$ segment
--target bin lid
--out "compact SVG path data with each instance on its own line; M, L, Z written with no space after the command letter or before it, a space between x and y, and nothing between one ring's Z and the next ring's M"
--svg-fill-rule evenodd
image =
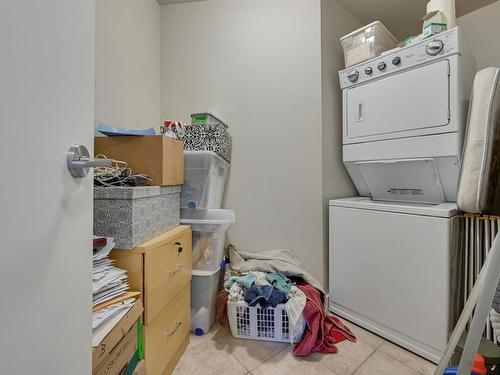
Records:
M198 116L209 116L213 118L214 120L227 128L228 128L228 125L221 120L212 113L210 112L198 112L200 113L195 113L191 114L191 118Z
M205 159L214 159L218 162L228 167L229 167L229 163L226 161L214 151L203 151L205 150L193 151L185 150L184 153L185 164L196 163L202 161Z
M192 269L192 275L194 276L198 276L209 277L215 275L222 269L218 268L215 270L208 270Z
M227 225L235 223L235 214L233 210L225 209L199 209L181 208L181 224L225 224Z
M344 40L365 30L374 26L378 26L382 28L394 42L394 44L398 42L397 38L389 31L381 21L377 20L361 27L346 35L340 38L340 41Z
M96 186L94 189L94 199L127 200L146 198L170 194L177 194L181 192L181 186L151 186L129 187L114 186L108 187Z

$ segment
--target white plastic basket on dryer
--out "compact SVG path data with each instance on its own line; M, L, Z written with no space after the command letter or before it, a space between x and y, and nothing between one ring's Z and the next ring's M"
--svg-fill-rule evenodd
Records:
M232 301L227 301L227 308L228 318L232 335L237 338L282 342L295 343L300 341L304 332L305 326L305 322L302 318L303 323L301 328L295 332L290 333L290 328L289 319L284 304L279 304L274 308L271 307L264 309L259 306L252 307L243 301L236 302Z

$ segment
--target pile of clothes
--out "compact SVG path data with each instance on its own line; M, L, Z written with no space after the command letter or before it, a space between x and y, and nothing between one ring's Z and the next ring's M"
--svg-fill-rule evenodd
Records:
M230 265L226 270L223 291L219 293L217 301L217 318L220 324L227 324L227 317L225 308L227 301L244 301L251 306L260 305L261 308L275 308L279 303L284 304L289 320L291 338L302 331L305 323L306 328L301 340L295 345L294 354L298 356L305 356L312 352L319 352L334 353L338 351L336 344L346 339L355 342L356 338L350 330L337 318L325 310L324 303L324 292L320 283L312 276L306 272L300 261L291 250L272 250L256 253L239 252L234 246L229 246Z
M255 306L258 304L263 308L274 307L281 303L286 303L292 295L292 287L295 293L300 292L283 273L267 273L256 271L251 271L243 274L235 272L228 268L225 275L224 287L229 294L228 299L232 301L245 301L251 306ZM305 296L302 292L301 298L305 306Z

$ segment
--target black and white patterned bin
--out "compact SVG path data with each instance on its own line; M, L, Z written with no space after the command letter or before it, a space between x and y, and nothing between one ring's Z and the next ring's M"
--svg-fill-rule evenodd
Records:
M184 143L184 150L189 151L212 151L216 153L228 163L231 164L232 144L232 138L228 131L226 126L222 124L193 124L184 126L182 134L179 134L179 139Z
M180 221L180 186L170 186L164 187L152 186L144 187L94 187L94 235L114 237L116 242L116 248L131 249L179 225Z

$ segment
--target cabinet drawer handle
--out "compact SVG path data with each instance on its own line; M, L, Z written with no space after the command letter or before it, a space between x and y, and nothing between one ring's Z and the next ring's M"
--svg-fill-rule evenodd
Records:
M181 253L183 250L182 244L180 242L176 242L173 244L179 247L177 249L178 253Z
M184 322L180 321L176 321L175 323L175 327L169 332L168 332L164 335L169 336L173 336L182 324Z
M166 271L166 272L171 274L175 274L180 271L183 267L183 264L177 264L176 267L177 268L173 271Z

